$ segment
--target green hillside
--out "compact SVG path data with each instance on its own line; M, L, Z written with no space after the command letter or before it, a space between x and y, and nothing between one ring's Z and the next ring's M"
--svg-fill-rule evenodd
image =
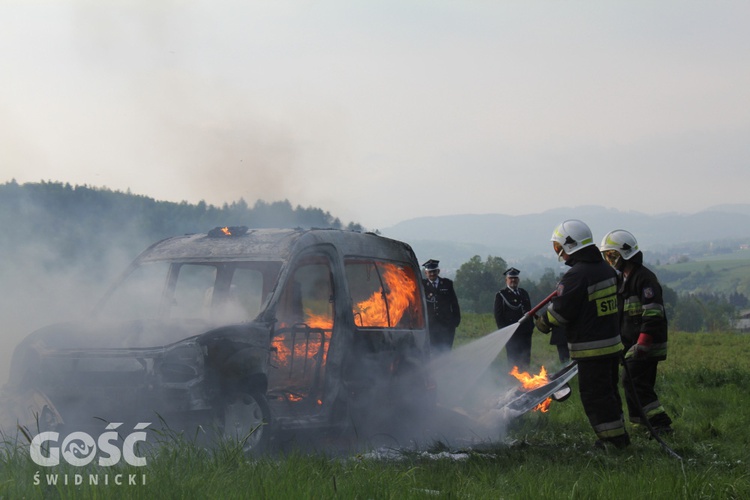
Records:
M685 262L655 266L655 270L663 283L680 293L704 292L728 295L735 293L740 293L746 296L750 296L750 250L744 249L728 254L703 257Z

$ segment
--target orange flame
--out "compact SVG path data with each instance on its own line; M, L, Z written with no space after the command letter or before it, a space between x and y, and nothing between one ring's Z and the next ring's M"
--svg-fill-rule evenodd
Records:
M411 305L417 303L418 293L417 282L410 278L405 270L394 264L382 263L378 265L384 283L381 289L375 292L367 299L356 304L353 311L360 325L381 327L396 326ZM314 359L319 356L321 367L325 367L333 326L333 318L328 314L315 314L311 309L305 309L303 324L300 331L304 332L306 327L322 330L322 336L317 333L307 336L303 335L294 338L290 335L281 335L274 338L272 344L275 360L281 366L291 366L292 360ZM287 394L286 399L291 402L296 402L306 398L307 394ZM291 325L279 323L278 327L283 328ZM322 400L318 399L317 404L322 406ZM221 230L228 234L228 227ZM294 361L295 370L298 362Z
M314 314L311 310L307 309L305 311L305 322L309 327L314 328L319 328L325 330L331 330L333 326L333 320L328 315L322 314Z
M232 234L228 227L225 227L221 228L221 230L225 235L229 236L233 235Z
M383 263L378 265L381 270L384 284L380 290L375 292L367 299L356 304L353 312L361 326L389 327L397 325L410 305L416 303L418 290L415 280L410 279L406 271L395 264ZM327 349L333 326L333 318L326 314L316 314L306 308L304 324L311 328L316 328L324 331L324 340L323 365L327 360ZM319 338L312 337L308 342L294 342L294 357L312 358L318 354L321 342ZM284 364L288 362L291 350L288 344L284 339L278 337L273 340L277 360Z
M386 290L381 289L375 292L367 299L357 303L353 311L361 326L388 327L396 326L409 306L416 301L417 291L416 282L409 278L405 270L394 264L388 263L383 263L378 265L381 268Z
M317 336L312 336L309 340L300 341L300 340L295 341L293 346L294 350L294 357L298 359L306 358L311 359L315 357L319 352L321 347L321 339ZM271 343L275 351L275 358L282 364L287 364L292 353L289 344L289 337L275 337ZM327 358L327 350L331 334L330 332L323 332L325 347L323 354L322 365L325 365Z
M323 330L323 335L324 351L322 355L322 365L326 365L328 348L329 343L333 326L333 319L327 315L323 314L315 314L310 310L306 308L304 324L309 327ZM310 359L317 355L321 348L321 338L317 335L313 335L307 340L294 342L294 354L295 358L306 358ZM288 337L275 337L272 342L277 360L282 364L288 364L291 353ZM288 326L281 323L281 327Z
M549 382L546 369L542 366L539 374L535 375L531 375L527 372L519 372L518 367L514 366L510 374L520 381L523 388L529 390L531 390L543 386ZM535 407L533 411L547 412L551 403L551 398L547 398L547 399Z

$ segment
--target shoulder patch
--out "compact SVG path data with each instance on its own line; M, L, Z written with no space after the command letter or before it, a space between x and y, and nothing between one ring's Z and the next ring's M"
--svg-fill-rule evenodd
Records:
M560 283L557 287L557 295L560 296L563 294L564 289L564 285Z
M653 288L649 287L647 287L643 289L643 294L645 298L649 298L649 299L654 297L654 293Z

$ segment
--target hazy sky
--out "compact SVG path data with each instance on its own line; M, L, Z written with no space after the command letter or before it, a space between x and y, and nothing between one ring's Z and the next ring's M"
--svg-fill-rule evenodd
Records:
M750 1L602 1L398 0L392 1L70 0L0 0L0 182L53 180L133 192L162 200L212 203L290 200L293 205L314 206L374 230L416 216L474 213L535 214L550 208L590 204L649 213L698 211L718 203L747 203L750 178Z

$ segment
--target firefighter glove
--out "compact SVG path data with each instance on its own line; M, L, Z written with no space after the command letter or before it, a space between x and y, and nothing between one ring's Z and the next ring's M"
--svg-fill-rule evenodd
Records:
M637 343L632 346L627 352L625 356L626 359L632 358L635 359L642 359L647 357L651 349L652 340L652 336L645 333L640 333Z
M548 321L546 317L546 312L540 316L535 316L535 325L538 330L543 333L546 334L550 333L551 330L551 326Z

